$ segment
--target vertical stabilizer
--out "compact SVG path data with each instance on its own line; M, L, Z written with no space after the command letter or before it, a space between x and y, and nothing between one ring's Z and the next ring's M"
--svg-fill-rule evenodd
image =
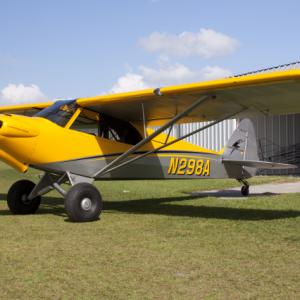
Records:
M255 160L255 161L259 160L257 150L257 146L255 133L253 125L250 119L243 119L239 124L237 128L232 135L228 141L223 152L222 157L227 159L238 160Z

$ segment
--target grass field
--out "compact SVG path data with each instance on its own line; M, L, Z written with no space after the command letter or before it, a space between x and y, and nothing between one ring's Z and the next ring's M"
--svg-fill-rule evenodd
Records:
M6 194L10 186L17 180L26 178L37 182L39 171L31 170L24 174L19 174L1 162L0 167L1 180L0 185L0 299L300 299L300 194L295 194L239 200L225 200L209 197L192 196L185 192L198 190L219 189L241 185L234 180L154 181L96 182L104 200L104 208L98 221L90 223L71 223L64 211L64 200L60 194L52 192L43 197L41 206L35 215L12 215L6 204ZM296 181L298 178L257 177L250 180L251 184L270 182Z

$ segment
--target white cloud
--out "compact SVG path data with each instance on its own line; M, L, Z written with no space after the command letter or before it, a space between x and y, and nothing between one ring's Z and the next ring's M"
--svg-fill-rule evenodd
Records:
M126 75L118 79L116 84L111 88L110 93L119 93L133 91L147 89L149 88L149 86L144 80L143 76L135 74L130 73L126 73Z
M128 73L124 76L118 79L117 83L111 88L110 93L117 93L133 91L159 87L171 85L177 85L187 83L198 82L217 79L232 76L232 72L230 70L217 67L218 66L212 67L208 66L196 72L192 71L187 67L178 63L171 65L158 61L159 69L157 70L145 67L146 66L140 66L139 69L142 73L142 75Z
M148 38L140 38L138 44L143 49L148 52L159 52L164 54L169 57L173 56L184 57L195 54L206 59L221 56L232 54L241 43L236 39L210 29L206 29L202 28L198 33L190 32L183 32L179 36L166 33L153 32Z
M38 86L33 84L29 86L24 86L23 84L19 84L18 86L14 84L9 84L9 85L1 90L0 103L1 106L7 105L28 104L39 102L44 102L49 100L40 90Z
M11 55L8 54L5 59L6 62L12 64L16 64L17 62L17 60L12 58Z

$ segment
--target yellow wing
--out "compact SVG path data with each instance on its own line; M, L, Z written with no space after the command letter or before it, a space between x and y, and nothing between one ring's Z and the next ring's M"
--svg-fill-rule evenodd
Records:
M53 104L55 102L49 102L45 103L37 103L22 105L8 106L4 107L0 107L0 113L8 113L20 115L31 116L37 113L47 107Z
M170 119L182 111L210 91L215 97L199 107L192 111L189 115L182 119L177 123L187 123L207 121L220 119L243 107L248 109L234 116L234 118L240 118L270 115L288 114L300 112L300 69L295 69L286 71L278 71L273 73L249 75L205 82L168 87L161 88L156 90L152 89L134 92L108 95L90 98L81 98L76 101L81 106L122 119L133 122L141 122L143 117L142 110L142 102L144 103L147 126L163 125Z
M270 115L288 114L300 112L300 69L292 69L294 70L279 71L263 74L248 75L217 80L162 88L160 89L151 89L140 91L87 98L81 98L77 99L78 105L92 110L110 115L130 122L139 123L143 118L142 103L144 104L147 126L151 126L162 125L210 91L214 97L194 110L177 123L187 123L207 121L220 119L244 107L248 108L240 113L234 116L234 118L240 118ZM14 113L19 114L32 115L54 103L54 102L45 103L4 107L0 107L0 113Z

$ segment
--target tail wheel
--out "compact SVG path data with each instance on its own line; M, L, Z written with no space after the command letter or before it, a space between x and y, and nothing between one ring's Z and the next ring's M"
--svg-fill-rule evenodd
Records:
M27 180L21 180L14 183L9 190L7 196L7 203L11 211L15 214L31 214L35 213L37 209L38 209L41 202L41 196L38 196L29 201L27 198L28 196L35 186L35 185L36 184L31 181Z
M65 209L67 214L72 221L77 222L90 222L96 220L99 216L101 212L102 208L102 198L97 188L92 185L88 183L80 183L75 185L69 190L65 199Z
M249 194L249 186L242 186L241 191L242 195L244 196L248 196Z

